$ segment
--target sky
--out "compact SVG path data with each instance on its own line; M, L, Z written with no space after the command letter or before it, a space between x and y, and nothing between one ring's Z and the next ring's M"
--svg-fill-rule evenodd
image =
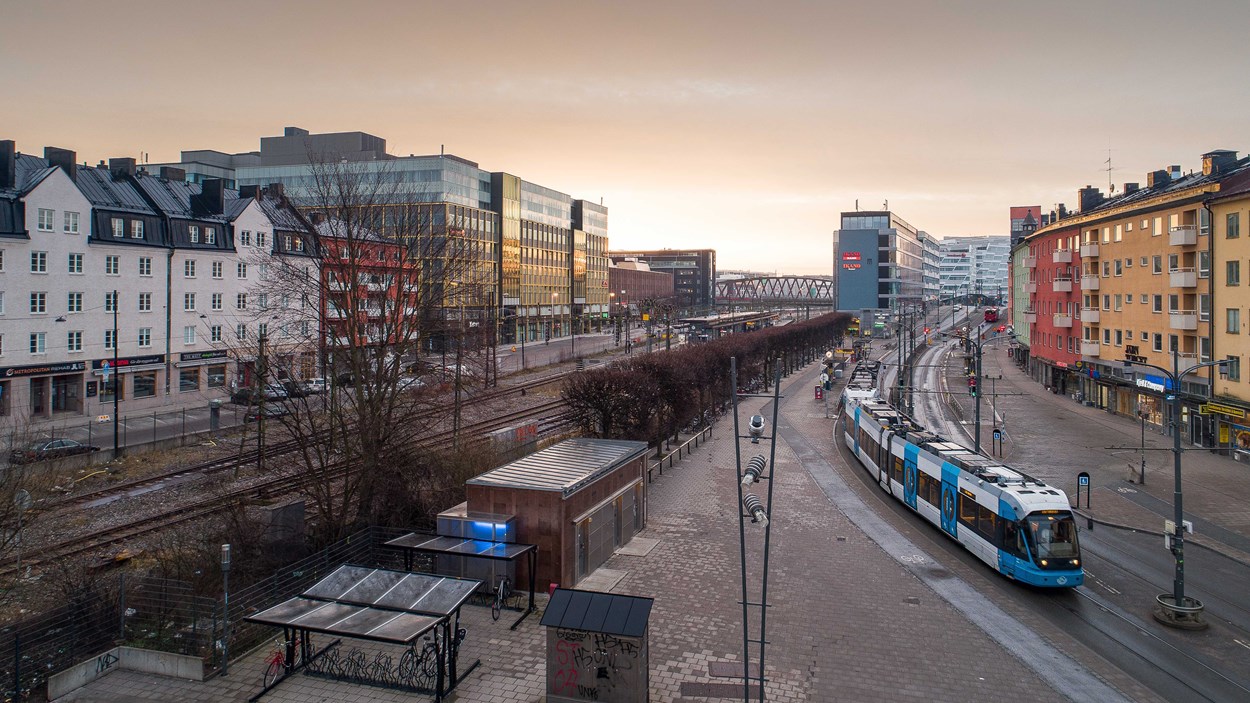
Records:
M41 154L44 145L75 149L81 162L146 154L149 162L176 161L182 149L252 150L290 125L316 132L363 131L385 138L392 154L448 152L609 208L611 249L715 247L720 269L826 274L832 267L831 236L841 211L888 208L935 237L1008 234L1010 205L1074 205L1079 186L1108 184L1108 149L1115 188L1171 163L1199 169L1201 153L1218 147L1247 152L1250 2L1125 0L801 2L797 1L461 2L377 1L236 2L232 0L87 2L0 0L0 139L15 139L20 152Z

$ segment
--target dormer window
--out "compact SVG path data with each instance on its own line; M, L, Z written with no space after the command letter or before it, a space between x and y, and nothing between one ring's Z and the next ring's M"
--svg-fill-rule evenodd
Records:
M125 234L125 221L121 218L111 218L111 223L112 233L115 238L122 238Z
M205 243L212 245L214 245L216 240L216 233L214 227L205 227Z
M132 239L144 239L144 223L140 220L133 220L131 223L131 235Z
M199 243L200 239L200 231L198 225L189 225L189 239L190 243Z

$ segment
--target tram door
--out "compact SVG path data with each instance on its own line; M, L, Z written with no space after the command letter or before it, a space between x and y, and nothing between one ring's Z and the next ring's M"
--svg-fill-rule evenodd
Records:
M904 467L904 499L907 505L916 510L917 502L917 484L918 480L917 471L917 461L919 448L913 444L908 444L904 449L905 460Z

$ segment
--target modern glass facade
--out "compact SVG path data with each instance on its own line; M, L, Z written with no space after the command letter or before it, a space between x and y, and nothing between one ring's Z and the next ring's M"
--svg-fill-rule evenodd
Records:
M922 302L925 292L925 255L920 233L903 219L888 211L873 212L843 212L838 236L839 246L839 310L880 309L896 310L903 305ZM870 234L875 234L875 248L871 247ZM875 289L875 297L870 294Z

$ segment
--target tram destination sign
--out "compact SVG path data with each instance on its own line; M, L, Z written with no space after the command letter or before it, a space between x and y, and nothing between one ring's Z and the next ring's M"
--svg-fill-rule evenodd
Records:
M1205 415L1216 413L1244 420L1246 413L1239 408L1222 404L1208 402L1199 406L1199 410L1200 414Z

